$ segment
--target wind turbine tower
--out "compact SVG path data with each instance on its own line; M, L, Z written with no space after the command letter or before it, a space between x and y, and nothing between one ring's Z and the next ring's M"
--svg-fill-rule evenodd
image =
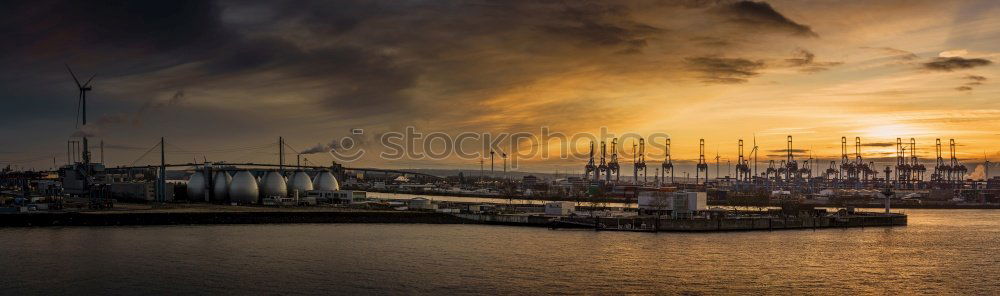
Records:
M78 117L77 127L82 128L86 127L87 121L86 96L87 92L92 90L90 83L96 75L92 75L87 81L81 84L73 71L67 64L66 67L73 79L79 91L78 96L78 102L77 119ZM82 134L82 161L85 165L90 163L90 155L87 135L84 131Z

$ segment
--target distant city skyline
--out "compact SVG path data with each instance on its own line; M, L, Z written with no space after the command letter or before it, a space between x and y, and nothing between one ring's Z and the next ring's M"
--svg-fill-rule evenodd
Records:
M128 165L139 157L163 137L170 143L168 161L276 162L276 148L268 148L280 136L300 153L351 136L364 145L374 145L380 135L413 126L426 133L502 133L535 132L544 126L561 133L599 133L603 126L613 133L668 134L672 140L672 158L682 164L698 159L698 139L706 139L706 159L713 164L716 152L735 163L738 139L744 139L747 155L756 136L762 161L782 158L786 135L793 135L798 158L812 156L824 159L840 159L840 137L847 137L849 157L854 158L854 137L862 137L865 159L895 156L895 138L916 139L919 157L928 162L934 157L934 139L941 138L947 159L949 138L958 141L958 157L971 163L1000 160L1000 74L1000 3L993 1L704 1L490 2L310 1L286 3L213 1L135 2L116 5L70 1L45 1L13 5L0 14L11 35L1 47L0 93L0 164L42 169L66 162L66 141L74 134L90 134L94 148L103 139L109 165ZM395 168L418 167L478 169L478 159L386 160L371 156L344 165ZM97 75L87 99L90 123L78 131L74 126L77 90L63 64L69 64L79 76ZM519 171L582 170L583 161L526 159ZM321 153L304 156L314 163L328 163L333 159ZM631 174L631 158L622 158L623 176ZM664 155L652 150L646 161L658 164ZM352 136L353 129L364 129L363 136Z

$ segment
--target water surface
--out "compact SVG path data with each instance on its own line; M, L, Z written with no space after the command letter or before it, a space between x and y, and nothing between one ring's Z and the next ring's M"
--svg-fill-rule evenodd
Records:
M1000 283L1000 210L909 210L909 227L685 234L681 233L630 233L472 225L324 224L118 227L0 228L0 293L11 295L48 294L345 294L606 294L610 293L707 294L734 293L801 294L996 294Z

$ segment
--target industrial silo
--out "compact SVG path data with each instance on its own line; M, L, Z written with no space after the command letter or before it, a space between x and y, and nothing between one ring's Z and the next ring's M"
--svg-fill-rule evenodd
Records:
M313 183L310 179L307 173L303 171L297 171L292 177L290 185L291 191L288 192L291 194L297 191L299 196L304 196L307 191L313 190Z
M214 184L213 191L212 201L224 201L228 198L229 186L232 181L232 177L228 173L224 171L218 171L213 180Z
M280 173L272 171L268 173L264 179L262 187L263 191L265 197L279 197L283 198L288 196L287 187L284 177Z
M314 189L319 190L340 190L339 182L337 180L330 171L323 171L314 178L313 183Z
M243 204L247 204L256 203L258 199L258 185L253 175L247 171L239 171L232 179L229 189L229 197L232 202Z
M204 201L205 189L205 179L202 173L196 171L189 177L187 185L187 195L189 200L194 201Z

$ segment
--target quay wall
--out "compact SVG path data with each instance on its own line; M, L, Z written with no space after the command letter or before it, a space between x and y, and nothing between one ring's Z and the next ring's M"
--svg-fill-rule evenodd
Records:
M63 226L107 226L154 225L237 224L316 223L403 223L426 224L481 224L567 228L588 228L602 230L695 232L767 230L823 228L858 227L902 226L907 224L907 217L903 215L874 215L777 218L773 217L754 217L699 219L667 219L643 218L599 218L596 226L594 218L581 217L562 219L552 217L521 215L457 214L427 212L401 211L231 211L206 212L79 212L55 213L0 214L0 227Z
M701 219L662 219L658 221L654 218L601 218L593 228L600 230L653 231L696 232L721 231L779 230L786 229L804 229L895 226L905 226L908 218L904 215L857 215L859 216L793 217L752 217ZM580 224L589 221L593 225L594 219L580 218L575 221Z
M458 224L471 222L448 214L427 212L358 211L354 212L318 211L233 212L182 212L164 213L160 212L80 213L39 213L17 214L0 214L0 227L55 226L96 226L139 225L174 225L197 224L262 224L285 223L409 223L432 224Z

